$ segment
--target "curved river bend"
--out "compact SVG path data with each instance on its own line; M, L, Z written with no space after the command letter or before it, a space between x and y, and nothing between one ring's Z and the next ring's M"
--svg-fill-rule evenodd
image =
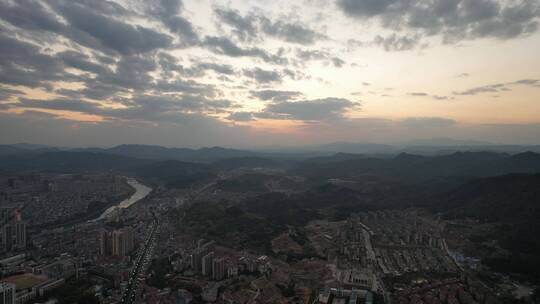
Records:
M140 200L146 197L152 190L152 189L143 184L139 183L136 179L128 178L127 181L128 184L135 189L135 193L130 197L124 200L117 205L109 208L101 214L101 216L95 220L101 220L105 219L111 215L115 210L128 208Z

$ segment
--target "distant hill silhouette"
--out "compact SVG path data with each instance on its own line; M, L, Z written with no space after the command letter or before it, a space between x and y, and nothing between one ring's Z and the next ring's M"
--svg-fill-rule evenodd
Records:
M147 161L122 156L99 153L87 152L74 152L62 151L60 152L30 153L17 154L6 157L0 158L0 167L4 169L13 170L40 170L53 172L68 173L93 172L115 170L125 170L144 163Z
M25 149L18 148L14 146L10 145L0 145L0 156L5 156L23 153L27 152L25 150Z
M444 177L469 177L473 178L500 175L512 173L533 173L540 172L540 154L532 152L511 155L503 153L485 152L457 152L448 155L436 156L421 156L403 153L393 158L386 159L380 158L361 157L335 161L335 158L327 158L328 161L320 161L324 158L318 158L313 161L307 160L292 169L293 173L305 176L309 178L328 178L361 179L368 177L374 180L383 180L398 181L406 183L418 183Z
M118 155L142 159L165 160L177 160L200 161L209 161L228 158L237 157L255 156L258 153L254 152L218 147L214 147L197 149L181 148L170 148L159 146L124 144L112 148L104 149L92 148L75 150L78 151L88 151Z
M540 174L508 174L510 175L499 176L480 179L469 182L447 193L439 195L435 200L434 207L436 210L443 211L454 216L465 216L474 217L486 221L519 221L529 218L540 219Z

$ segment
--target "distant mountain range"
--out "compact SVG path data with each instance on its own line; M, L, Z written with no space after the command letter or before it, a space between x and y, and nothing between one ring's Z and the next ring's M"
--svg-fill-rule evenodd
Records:
M8 145L0 145L0 156L61 151L103 153L142 159L159 160L175 160L205 162L210 162L223 159L248 157L294 159L304 159L316 157L327 157L340 152L342 156L352 157L356 154L361 154L372 157L385 158L405 152L406 153L422 155L442 155L457 152L498 152L515 154L530 151L540 153L540 145L501 145L478 141L469 141L441 138L437 139L416 140L393 145L370 143L337 142L320 145L303 146L294 148L273 148L253 150L234 149L221 147L207 147L198 149L182 148L170 148L161 146L151 145L124 144L109 148L65 148L23 143Z
M403 152L427 155L447 154L455 152L470 152L487 151L494 152L517 153L529 151L540 152L540 145L507 145L497 144L481 141L458 140L442 138L436 139L417 140L394 144L358 143L344 142L338 142L321 145L300 148L296 151L304 151L304 150L325 152L344 153L377 154L398 154Z
M133 145L126 144L107 149L99 148L74 149L73 152L90 152L111 154L143 159L162 160L179 160L202 161L212 161L212 160L229 158L255 156L260 154L258 153L249 151L216 147L196 149L182 148L169 148L160 146L142 145Z
M350 155L337 154L333 157L309 159L300 163L292 170L295 174L316 180L335 179L335 178L358 181L391 181L414 184L441 178L456 177L467 177L471 178L492 176L513 173L535 173L540 172L540 154L532 152L526 152L513 155L505 153L483 152L456 152L451 154L436 156L425 156L402 153L392 158L354 157Z
M358 154L339 153L332 155L300 159L282 159L283 155L274 155L240 150L220 148L187 149L167 148L156 146L122 145L108 149L76 149L67 151L45 150L25 150L10 146L0 146L0 151L4 152L0 159L0 170L25 171L39 170L59 172L84 172L110 170L146 176L156 176L171 182L175 179L181 182L180 174L189 175L191 179L213 175L216 171L240 168L278 168L288 170L289 174L301 176L316 184L325 182L330 179L340 179L360 182L371 181L394 182L405 184L415 184L450 178L467 179L517 173L540 173L540 154L533 152L514 154L490 152L458 152L442 155L419 155L407 153L401 153L396 156L375 157Z

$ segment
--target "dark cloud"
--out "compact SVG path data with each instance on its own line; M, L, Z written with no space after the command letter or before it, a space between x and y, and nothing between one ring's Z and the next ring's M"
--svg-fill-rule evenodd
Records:
M414 93L409 93L410 96L421 97L429 96L429 94L428 93L420 92L412 92Z
M73 1L58 1L53 1L55 10L59 12L62 17L68 21L71 28L77 30L69 37L74 38L78 35L83 36L76 41L84 45L96 48L98 45L125 55L130 54L144 53L156 49L169 47L172 42L172 38L166 34L160 33L152 29L137 25L133 25L119 21L113 18L100 13L83 4Z
M523 85L534 86L540 84L540 79L524 79L516 81L512 83L509 84L514 84Z
M220 74L234 75L234 67L224 64L195 61L190 68L184 68L177 59L164 51L171 45L173 38L169 35L150 28L124 23L131 17L141 17L137 13L126 10L121 6L112 2L83 0L72 1L58 0L38 1L22 0L12 4L1 2L0 18L19 29L0 33L0 84L41 87L62 97L48 101L21 99L17 106L24 108L72 111L105 116L113 119L136 118L142 120L154 120L160 117L189 109L190 113L218 112L231 105L230 101L218 99L220 92L213 86L182 77L203 77L206 71L213 71ZM182 6L180 1L162 0L149 5L147 17L161 20L166 25L171 20L179 16ZM63 45L69 49L56 53L51 49L58 41L43 45L36 40L45 31L65 37L70 42ZM105 100L126 105L124 109L113 109L83 99ZM57 81L71 83L75 82L83 88L72 89L53 87ZM175 95L164 100L149 99L148 95L165 93ZM260 50L260 57L269 60L278 60ZM140 96L147 96L146 100L153 100L155 104L143 102ZM18 34L20 29L25 30L24 37ZM174 108L172 102L166 102L171 97L174 101ZM161 101L165 106L156 107ZM136 96L130 99L121 96ZM73 69L79 70L72 74Z
M315 50L301 49L297 49L296 52L297 59L302 63L309 61L324 61L328 64L331 64L340 69L346 62L342 59L333 55L329 52L325 50Z
M115 72L109 73L101 73L95 80L100 82L103 84L109 84L126 89L134 89L141 90L150 88L154 81L154 78L149 74L157 70L158 66L153 56L137 55L131 55L127 56L123 56L117 64Z
M206 37L203 43L204 46L208 48L213 52L217 54L224 55L232 57L256 57L268 62L279 64L287 64L287 59L279 55L274 55L270 54L266 51L260 48L255 47L243 48L237 45L232 41L225 37Z
M163 19L164 24L174 33L180 37L181 41L180 46L193 46L199 43L199 36L198 34L189 20L181 16L170 16Z
M86 55L79 52L71 51L66 51L59 53L56 57L62 61L66 66L78 69L79 70L96 74L101 74L112 73L112 71L107 67L101 64L93 62L90 57Z
M278 20L274 21L265 16L260 15L253 12L243 17L238 11L231 9L219 8L215 8L214 11L219 21L218 25L226 24L232 28L232 34L242 41L249 41L262 40L265 35L282 40L287 42L306 45L313 44L319 40L327 39L326 35L320 33L299 22L290 22L287 20Z
M11 98L15 96L18 96L23 95L25 94L21 91L13 89L0 87L0 101L6 101Z
M346 62L343 60L337 57L333 57L331 60L334 66L338 68L344 67L343 66Z
M306 100L291 102L292 101L275 102L267 105L263 111L256 116L260 117L269 116L275 119L285 119L311 121L322 121L339 120L343 119L346 112L358 106L358 104L349 100L341 98L325 98L323 99Z
M297 57L302 60L326 60L330 57L330 53L320 50L307 50L297 49Z
M202 115L207 112L220 112L232 106L232 102L227 100L215 100L193 95L138 95L128 100L125 104L125 108L116 108L106 107L99 103L80 100L62 99L40 100L36 99L20 98L16 105L22 108L69 111L101 116L111 120L121 119L122 120L131 120L151 122L174 122L178 119L196 113Z
M204 75L206 71L212 71L218 74L222 74L231 76L235 74L235 70L233 66L226 64L222 64L206 62L199 62L194 64L191 68L186 69L185 74L192 77L195 76L199 77Z
M96 103L89 102L80 100L56 99L46 100L40 100L24 98L20 98L18 105L19 107L28 108L40 109L59 110L80 112L88 114L98 114L100 111L100 106Z
M214 12L218 18L219 22L218 25L222 23L229 25L232 29L232 33L242 41L251 41L255 40L259 38L259 31L257 21L254 16L243 16L237 11L232 9L216 8L215 7Z
M351 16L358 17L358 16L365 17L372 17L383 13L396 1L392 0L338 0L337 3L340 8L347 14Z
M278 72L274 70L271 71L262 69L257 67L258 68L249 69L245 69L243 72L244 75L255 80L259 83L278 83L282 81L282 75Z
M198 44L200 38L192 23L187 19L179 14L183 6L182 0L159 0L157 1L148 1L149 9L150 15L151 15L163 23L169 30L180 38L180 46L192 46Z
M6 1L0 1L0 18L19 28L27 30L46 31L57 33L64 31L65 25L59 21L59 19L54 15L49 13L44 6L42 2L29 0L20 0L11 5Z
M184 68L179 62L177 58L171 55L164 52L160 52L157 56L157 62L159 65L161 69L161 73L163 78L172 78L174 77L174 73L184 74L185 72Z
M184 93L188 94L195 95L207 96L212 97L217 95L216 88L212 85L202 84L198 82L193 80L188 80L179 78L171 81L161 80L156 83L155 89L159 92L167 92Z
M432 95L431 97L436 100L449 100L454 99L454 97L444 96L436 95Z
M260 91L251 91L250 94L254 97L264 101L284 101L298 98L304 95L300 92L296 91L290 91L268 90L262 90Z
M133 98L129 107L122 109L108 109L100 114L111 117L132 120L160 122L176 122L193 114L202 115L206 112L217 112L230 107L232 103L226 100L210 100L200 96L186 95L179 96L175 95L141 95Z
M435 0L427 2L420 0L337 0L337 4L347 16L363 20L377 19L383 27L394 30L408 30L429 36L438 35L442 36L444 42L448 43L468 39L473 39L487 37L502 39L507 39L530 34L537 31L540 12L540 3L535 0L502 1L488 0Z
M540 83L540 79L521 79L513 82L493 84L475 87L462 91L458 91L452 93L455 95L459 95L464 96L471 95L469 96L476 95L486 93L496 93L500 92L511 91L511 87L516 86L522 86L537 87Z
M65 73L62 61L52 56L41 53L40 47L34 44L26 42L0 34L0 83L12 85L18 85L30 87L43 87L50 90L51 86L50 81L61 80L76 80L76 76Z
M494 85L489 85L476 87L463 91L454 92L453 94L456 95L475 95L483 93L494 93L506 90L510 90L504 85L506 84L492 84Z
M306 45L313 44L319 40L327 39L326 36L317 32L298 22L294 23L291 23L280 20L273 22L267 18L263 17L259 20L261 20L261 27L264 33L273 37L275 37L291 43L294 43Z
M177 15L183 6L183 4L181 0L159 0L155 1L148 1L151 6L153 3L152 9L153 13L159 16L173 16Z
M419 35L405 36L399 36L395 34L392 34L386 37L383 37L379 35L374 38L372 44L382 47L386 51L406 51L414 49L418 47L420 43L420 39L421 39Z
M422 92L413 92L408 94L409 96L418 97L429 97L435 100L449 100L454 99L453 97L437 95L432 95L428 93Z
M421 48L425 48L429 45L426 43L422 43L422 35L417 33L401 34L392 33L386 36L378 35L371 40L362 41L354 39L349 39L347 42L347 50L352 51L358 48L369 47L379 47L383 49L388 52L399 51L407 51L416 49Z
M110 54L111 51L126 54L144 53L155 49L167 47L171 44L172 39L169 35L141 26L137 26L122 22L117 18L134 15L121 6L111 1L100 1L78 0L74 1L58 0L49 0L44 2L29 0L21 0L11 4L4 2L0 3L0 18L21 29L33 31L46 32L62 36L80 45Z
M235 113L232 113L226 118L233 121L251 121L254 119L253 114L252 112L233 112Z

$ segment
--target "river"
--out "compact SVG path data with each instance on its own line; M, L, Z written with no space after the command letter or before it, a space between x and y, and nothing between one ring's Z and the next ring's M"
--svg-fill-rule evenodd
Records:
M105 219L111 215L115 210L128 208L140 200L146 197L152 190L152 189L143 184L139 183L136 179L128 178L127 181L128 184L135 189L135 193L131 196L118 204L109 208L101 214L101 216L95 220L101 220Z

